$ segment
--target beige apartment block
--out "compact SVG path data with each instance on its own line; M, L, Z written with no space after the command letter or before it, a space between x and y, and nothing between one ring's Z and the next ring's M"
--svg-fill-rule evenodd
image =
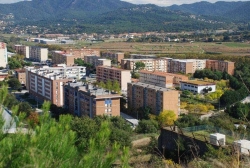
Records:
M30 56L29 51L29 46L19 45L15 45L14 48L16 52L17 53L21 55L24 55L26 57L24 58L29 58L29 54Z
M66 52L64 51L53 51L52 54L52 63L55 64L66 64L68 66L73 66L74 64L74 59L75 59L78 57L70 54L66 54Z
M190 74L194 73L193 70L193 61L187 60L183 60L173 59L172 61L171 59L170 66L170 73L179 73Z
M26 86L26 73L24 69L16 69L14 70L17 78L21 84Z
M5 68L6 67L8 63L7 48L6 44L2 42L0 42L0 67L4 67Z
M206 67L207 69L216 70L223 72L225 71L226 72L231 75L235 74L234 73L235 66L234 64L236 63L228 61L212 60L206 60Z
M151 71L142 70L140 71L139 72L140 76L139 81L143 83L146 83L162 87L173 87L175 85L179 85L180 83L180 81L188 80L188 77L184 75L169 73L157 71L149 72Z
M107 59L100 58L99 56L91 55L86 55L88 56L84 56L84 62L87 63L88 63L94 66L94 67L101 66L111 66L111 60Z
M26 68L26 87L31 95L42 101L47 100L51 101L51 103L56 105L59 106L63 106L64 104L63 89L63 84L66 82L70 81L74 81L86 75L86 68L84 67L79 66L71 67L51 67L45 66L41 68L29 67Z
M121 67L124 69L131 70L135 70L136 68L136 62L142 62L146 65L145 66L144 70L151 71L158 71L167 72L168 70L168 60L166 59L122 59L121 63Z
M29 58L35 61L37 61L42 62L47 60L48 58L48 48L43 48L35 46L31 46L29 52L30 55Z
M124 53L119 53L121 52L116 53L110 52L102 52L101 55L101 57L113 60L117 61L115 62L117 63L121 63L121 60L124 59Z
M129 70L126 70L113 67L103 66L98 66L97 68L96 66L97 81L99 82L103 81L105 83L109 80L113 81L111 82L118 81L120 85L122 91L126 91L127 89L127 83L131 82L131 74Z
M68 49L64 52L66 52L66 54L75 55L79 57L80 58L84 59L84 56L89 55L93 55L100 56L100 50L98 49L83 48L81 48L83 49Z
M80 58L84 60L84 57L88 55L92 55L97 56L100 58L100 51L98 50L87 49L83 49L77 50L69 49L65 51L53 51L52 54L52 60L53 64L66 64L68 66L73 66L74 64L74 60ZM95 54L97 55L94 55Z
M77 116L88 116L92 118L95 116L99 115L116 116L120 116L120 100L121 96L118 94L107 91L105 89L96 87L90 84L82 84L82 82L74 83L68 82L68 83L64 85L64 90L65 100L64 107L69 110L70 113Z
M135 112L140 108L150 107L152 111L155 115L159 115L161 111L166 110L170 110L174 111L177 116L179 115L180 107L180 99L179 92L175 90L164 88L166 87L161 87L144 83L138 82L134 82L136 83L128 83L127 98L128 96L128 106L131 110Z

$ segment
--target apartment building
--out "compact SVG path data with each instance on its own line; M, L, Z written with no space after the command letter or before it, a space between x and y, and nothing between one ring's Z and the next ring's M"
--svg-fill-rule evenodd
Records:
M8 63L7 48L6 43L0 42L0 67L4 67L5 68L6 67Z
M161 87L157 86L139 82L134 82L136 83L128 83L127 98L128 96L128 107L131 109L135 112L140 108L143 107L150 107L152 111L155 115L159 115L161 111L166 110L170 110L174 111L177 116L179 115L180 107L180 99L179 92L175 90L167 89L169 88Z
M114 81L118 81L120 85L122 91L126 91L127 89L127 83L131 82L131 74L129 70L119 69L119 68L104 66L98 66L97 68L96 66L97 81L99 82L103 81L105 83L109 80Z
M16 69L14 70L15 72L16 77L22 85L26 86L26 71L23 69Z
M228 74L232 75L234 74L234 70L235 66L234 67L234 62L227 61L215 60L206 60L206 67L207 69L216 70L223 72L227 72Z
M53 51L52 54L52 63L55 64L62 64L62 63L67 65L68 66L73 66L74 64L74 60L78 58L84 59L85 56L90 55L94 55L99 57L100 59L100 51L96 50L88 49L84 49L76 50L68 49L70 50L60 51Z
M84 59L84 56L89 55L93 55L100 56L100 50L98 49L83 48L81 48L83 49L68 49L65 51L67 55L68 54L75 55L79 57L80 58Z
M142 62L146 65L145 66L144 70L151 71L158 71L167 72L168 70L168 62L170 62L166 59L122 59L121 62L121 67L124 69L130 70L134 70L136 67L136 62Z
M171 73L162 72L158 71L154 71L152 72L144 70L140 70L142 71L139 71L140 76L139 79L140 82L154 85L162 87L173 87L175 85L179 85L180 83L180 81L184 81L188 80L188 77L184 75L175 74Z
M86 55L88 56L84 56L84 62L87 63L88 63L94 66L94 67L99 66L111 66L111 60L107 59L100 58L99 56L91 55Z
M170 66L170 71L168 72L173 73L183 73L185 74L194 73L193 70L193 61L191 60L185 60L173 59L172 61L171 59Z
M69 110L70 113L77 116L88 116L92 118L97 115L118 116L120 116L120 100L121 96L118 94L106 91L105 89L96 87L90 84L82 84L81 82L75 83L68 82L68 83L64 85L64 92L65 98L64 102L64 107Z
M191 80L187 81L182 81L180 82L180 86L181 90L187 90L196 94L199 94L214 92L216 91L216 84L211 82L200 81L196 80Z
M0 81L1 81L5 80L8 76L9 75L8 70L9 69L3 69L1 70L0 71Z
M84 76L86 75L86 68L81 66L75 67L51 67L45 66L41 68L27 67L26 70L26 87L29 91L30 94L40 100L48 100L52 103L58 106L63 106L64 102L63 91L63 84L69 81L75 81L75 79L79 79Z
M197 70L202 70L206 68L206 60L202 59L190 59L188 60L193 61L193 73Z
M29 55L30 53L29 58L32 60L42 62L46 61L48 58L48 48L43 48L35 46L30 46Z
M66 52L64 51L53 51L52 54L52 63L55 64L62 64L62 63L67 65L68 66L73 66L74 64L74 59L75 59L78 57L71 54L66 54Z
M16 52L17 53L21 55L24 55L26 57L24 58L29 58L29 54L30 56L29 51L29 46L19 45L15 45L14 48Z
M119 53L121 52L116 53L110 52L102 52L101 55L101 57L106 58L113 60L117 63L121 63L121 60L124 59L124 53Z
M156 59L158 57L154 55L149 55L135 54L130 54L130 59L148 59L152 58Z

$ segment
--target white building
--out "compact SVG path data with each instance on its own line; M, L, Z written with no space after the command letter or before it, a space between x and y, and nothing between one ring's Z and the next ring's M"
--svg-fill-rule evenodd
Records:
M188 81L180 81L180 86L182 91L187 90L196 94L200 94L214 92L216 91L216 84L214 83L202 81L194 80L190 80Z
M220 146L224 146L226 141L226 136L223 134L217 133L213 133L215 134L210 134L210 143L216 145Z
M0 43L0 67L4 67L5 68L7 66L8 62L7 47L5 43L1 42Z
M250 148L250 141L248 140L236 140L238 141L234 141L234 145L237 150L242 154L244 154L249 155L250 153L249 154Z

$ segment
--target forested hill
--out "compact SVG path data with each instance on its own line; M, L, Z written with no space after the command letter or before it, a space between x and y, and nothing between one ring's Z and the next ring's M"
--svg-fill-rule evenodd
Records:
M173 5L167 8L170 10L186 12L197 15L217 16L227 18L232 20L233 21L250 21L250 17L249 13L250 9L250 1L227 2L221 1L215 3L211 3L203 1L195 3L191 4L175 5Z
M11 13L15 16L11 18L16 24L25 25L34 25L46 27L50 27L52 25L56 32L64 32L65 28L70 30L75 29L75 32L85 31L88 32L102 32L105 30L115 33L122 32L131 32L164 31L192 31L206 29L216 29L220 28L225 29L229 29L232 27L237 27L239 20L245 23L250 21L250 17L249 13L250 9L250 2L219 2L215 3L201 2L188 5L184 5L167 7L161 7L154 5L136 5L119 0L33 0L31 1L26 1L10 4L0 4L0 16L7 15ZM52 24L61 25L58 29Z
M29 20L34 20L67 18L85 18L94 15L111 11L115 10L119 8L124 8L136 6L136 5L118 0L34 0L30 1L24 1L16 3L10 4L0 4L0 14L6 14L13 13L16 20L24 19Z
M24 1L16 3L10 4L0 4L0 14L6 14L13 13L15 20L38 20L63 19L84 19L95 16L99 14L109 15L108 11L109 12L115 11L122 8L134 8L143 5L136 5L126 2L119 0L34 0L30 1ZM154 6L156 10L157 8L156 14L161 13L163 9L178 11L199 15L216 16L223 17L236 20L246 21L250 20L250 14L249 16L250 6L250 1L236 2L227 2L219 1L221 2L211 3L203 1L198 3L188 4L184 4L179 6L175 5L166 8ZM129 14L130 10L127 10L126 16ZM144 5L149 7L152 5ZM128 17L123 19L129 19Z

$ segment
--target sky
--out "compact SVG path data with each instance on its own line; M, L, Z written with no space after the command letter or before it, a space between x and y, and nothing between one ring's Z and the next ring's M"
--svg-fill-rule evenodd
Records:
M175 4L179 5L184 4L188 4L198 2L202 0L122 0L128 2L135 4L154 4L160 6L169 6ZM24 0L0 0L0 3L13 3L21 1L26 1ZM219 0L205 0L212 3L213 3ZM232 0L220 0L223 1L234 1ZM246 0L240 0L243 1L248 1Z

